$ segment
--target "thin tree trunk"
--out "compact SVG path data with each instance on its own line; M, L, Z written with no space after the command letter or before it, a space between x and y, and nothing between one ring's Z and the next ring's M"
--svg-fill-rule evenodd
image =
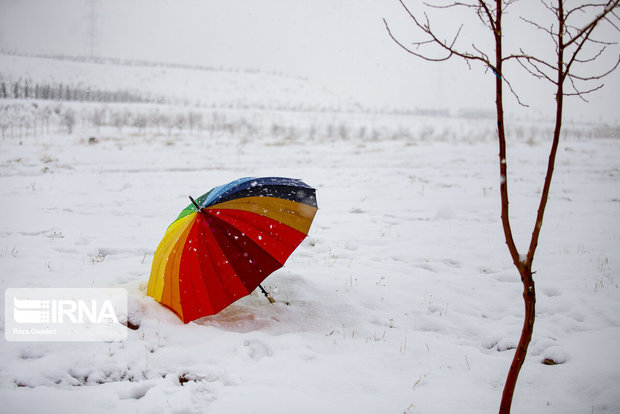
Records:
M620 5L620 0L608 0L602 3L575 4L564 13L564 0L555 0L556 7L542 0L543 5L555 14L558 21L557 33L552 25L549 29L534 21L524 20L529 24L550 34L556 47L557 62L550 62L522 52L504 57L502 49L502 15L504 6L510 5L513 1L495 0L493 9L490 0L479 0L473 4L454 1L444 6L427 5L431 7L445 8L461 6L474 9L480 18L493 32L495 44L495 63L486 54L473 45L475 53L461 50L454 46L460 34L460 27L451 42L438 35L430 28L429 18L425 15L425 20L417 19L402 0L398 0L420 30L427 35L427 39L416 43L410 47L396 39L384 18L387 33L396 43L408 53L428 61L441 62L456 56L468 62L481 62L496 74L496 108L499 151L501 213L501 221L506 243L513 262L522 280L525 314L521 335L507 377L500 406L500 414L509 414L519 372L523 365L533 333L536 298L532 269L548 199L558 149L561 130L564 92L563 87L564 81L568 78L574 91L568 94L582 97L601 88L603 84L588 90L579 88L575 81L591 82L600 80L620 66L620 58L609 71L589 76L571 74L571 65L591 63L599 58L607 46L615 44L589 39L595 27L604 20L617 28L608 18L609 14L619 18L614 12ZM520 254L515 244L511 227L509 211L508 182L503 100L503 86L504 82L502 62L516 59L533 77L545 79L556 86L556 114L552 145L550 150L546 174L527 254ZM567 24L567 19L571 14L596 9L601 10L591 22L580 29ZM591 43L603 46L595 56L587 59L577 58L584 45ZM428 44L434 44L447 54L443 56L428 55L417 50ZM508 83L510 89L521 104L519 99ZM558 78L553 81L554 72Z
M502 50L502 7L502 1L497 1L495 37L496 49L496 62L495 66L497 75L496 84L496 103L499 149L500 183L501 207L501 217L506 243L514 264L518 270L524 287L523 296L525 307L525 316L521 336L505 382L499 413L504 414L510 413L512 401L519 373L524 362L532 335L535 317L535 292L534 283L530 266L521 259L513 238L509 215L508 183L506 153L506 140L504 124L503 98L502 61L503 57Z
M509 216L508 181L507 171L506 148L506 140L504 124L503 95L502 66L502 46L501 5L501 1L497 1L496 29L495 32L496 56L495 68L496 70L496 104L499 152L500 182L501 208L501 219L506 242L515 266L521 271L521 261L512 234Z
M502 396L499 413L504 414L510 413L512 401L519 373L524 362L527 354L528 347L532 337L535 318L535 303L536 303L534 282L530 268L522 265L519 270L524 287L523 296L525 307L525 316L520 339L507 376Z
M536 299L532 268L535 253L542 225L549 194L559 142L562 122L563 102L563 84L565 76L564 69L564 42L563 38L564 28L564 17L563 2L558 0L558 55L557 70L556 115L552 146L550 152L545 179L535 223L526 257L522 259L517 254L515 259L516 249L509 248L516 266L519 271L524 288L523 295L525 310L524 322L520 339L506 381L500 406L500 414L509 414L511 407L514 391L519 373L525 359L528 347L532 337L535 318L535 307ZM502 207L504 204L504 196L502 191ZM505 202L507 208L507 196Z

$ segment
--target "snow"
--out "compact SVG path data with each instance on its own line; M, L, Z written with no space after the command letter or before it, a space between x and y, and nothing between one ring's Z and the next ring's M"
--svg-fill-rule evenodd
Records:
M325 88L319 87L301 78L268 73L233 70L224 70L198 66L180 66L130 61L76 61L69 59L58 59L0 54L0 80L7 82L29 81L32 88L36 81L42 85L71 85L94 90L124 90L150 95L155 99L163 97L180 102L198 102L203 105L222 107L240 106L270 108L287 103L292 108L304 106L323 107L334 107L340 104L338 97Z
M14 287L121 287L128 290L130 317L141 327L129 331L127 341L107 343L30 343L0 342L0 397L7 412L71 412L87 406L92 413L323 412L496 413L504 381L523 323L522 287L504 243L499 216L497 147L492 135L493 121L372 114L242 113L258 127L255 133L177 129L168 134L102 126L100 131L83 122L72 135L53 127L49 133L5 137L0 144L0 283L3 289ZM568 135L562 145L535 264L538 299L534 336L515 393L514 413L616 413L619 409L620 361L616 355L620 336L620 291L618 287L620 251L619 168L620 143L616 139ZM319 210L308 237L284 266L263 283L277 301L272 305L258 292L240 300L219 314L184 325L176 316L145 295L153 252L169 223L187 203L188 197L243 176L288 176L302 179L316 188ZM510 141L508 159L512 217L517 244L523 249L528 240L544 173L548 143L543 133ZM289 122L299 135L271 136L268 117ZM380 135L340 134L337 128L322 129L326 124L343 125L347 131L374 126ZM80 113L90 104L67 104ZM142 105L127 105L128 111L141 112ZM557 365L542 364L548 358Z
M380 107L413 107L456 112L461 108L481 112L493 111L495 75L482 65L473 65L471 69L462 61L454 60L438 64L417 59L406 53L388 37L383 18L387 21L396 37L406 45L424 40L399 2L394 0L315 0L311 2L282 0L264 0L246 3L211 0L108 0L104 1L88 0L22 0L0 2L0 50L31 54L77 56L91 55L126 60L184 63L245 72L281 73L313 80L340 95ZM505 39L503 43L506 54L535 51L551 61L554 47L544 32L535 30L519 17L537 21L549 28L548 12L543 6L524 3L513 5L503 21ZM458 9L425 9L421 3L406 2L416 16L428 11L430 22L441 38L452 39L462 24L459 45L473 53L472 42L489 55L493 52L492 38L475 14ZM506 111L523 116L553 115L554 92L546 82L531 82L529 74L517 64L506 63L505 70L513 88L530 108L525 111L508 93L505 100ZM565 108L565 117L582 120L603 119L617 122L616 96L620 86L620 71L605 78L605 88L587 97L589 104L573 97ZM597 67L604 72L615 64L617 53L608 48L609 55L601 57L594 66L582 68L589 73ZM201 87L192 87L199 76L176 77L176 89L192 94ZM597 27L596 39L610 40L618 38L613 24ZM150 76L155 85L179 71L161 68ZM240 79L239 86L268 90L276 84L272 82L251 84ZM103 82L116 72L112 70L100 77L88 77L94 82ZM133 71L128 71L126 81L134 78ZM241 87L233 95L244 95Z
M505 245L500 220L499 184L508 182L514 237L522 252L528 246L546 168L551 126L534 109L520 119L508 119L507 177L499 177L495 119L487 117L493 98L483 72L414 61L388 40L381 17L406 37L408 22L397 2L326 1L309 4L272 0L253 6L186 0L169 7L169 0L100 3L101 30L97 45L103 55L127 60L71 60L8 54L3 51L74 55L82 54L83 5L72 0L61 2L26 1L1 4L0 77L1 82L58 85L153 97L148 104L0 99L0 288L90 287L127 289L131 322L140 326L122 342L0 342L0 411L62 413L87 409L93 413L315 412L342 413L496 413L505 379L523 323L522 285ZM616 72L602 98L588 107L566 104L573 121L565 123L551 194L534 263L538 313L533 337L512 405L515 413L617 413L620 409L620 361L616 355L620 336L620 204L618 126L574 122L592 118L592 112L617 121ZM187 324L145 295L153 253L169 224L193 197L238 178L283 176L298 178L316 188L319 210L308 237L284 265L262 284L277 301L271 305L259 291L241 299L219 314ZM19 19L26 11L36 13L32 19ZM188 65L147 63L174 61Z

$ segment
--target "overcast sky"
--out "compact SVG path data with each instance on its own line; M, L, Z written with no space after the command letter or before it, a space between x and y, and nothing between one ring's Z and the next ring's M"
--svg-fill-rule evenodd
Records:
M463 62L429 63L406 54L388 38L382 19L386 18L395 32L405 43L421 39L396 0L64 0L0 0L0 49L22 53L83 55L90 54L90 26L95 21L94 51L97 56L130 58L280 72L308 78L327 87L345 97L350 96L369 105L458 109L468 107L493 110L495 76L480 65L473 65L471 71ZM607 89L589 97L591 104L585 105L576 98L567 101L566 114L572 119L619 121L620 71L606 80ZM507 96L508 106L514 114L534 117L543 112L552 114L553 96L550 87L521 75L522 70L516 66L506 68L506 73L524 101L532 106L529 110L518 109L513 98ZM473 42L489 51L492 45L479 22L465 11L439 14L432 23L448 38L463 24L462 44L467 47ZM507 44L517 47L534 48L544 44L545 39L521 29L511 31L508 25L505 36ZM600 35L616 41L620 40L618 31L606 30ZM517 9L505 18L507 25L516 20ZM95 4L95 20L90 19L90 2Z

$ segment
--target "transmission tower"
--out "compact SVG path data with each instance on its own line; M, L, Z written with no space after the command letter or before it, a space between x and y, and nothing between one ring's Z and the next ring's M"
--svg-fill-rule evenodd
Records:
M97 36L98 32L97 28L99 17L97 7L98 0L86 0L87 11L86 12L87 29L86 31L88 46L89 57L94 59L97 40Z

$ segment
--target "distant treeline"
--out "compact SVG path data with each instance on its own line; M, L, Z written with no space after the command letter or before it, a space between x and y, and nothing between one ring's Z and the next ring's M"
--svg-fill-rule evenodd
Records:
M217 109L255 110L270 111L299 112L338 113L388 113L380 110L370 110L359 107L353 109L339 106L316 106L312 104L279 102L275 103L250 103L240 100L231 101L191 102L187 99L181 99L174 97L159 96L126 90L102 90L80 85L75 85L59 83L40 83L29 80L7 81L0 78L0 99L27 99L75 102L114 103L128 104L133 103L148 103L168 105L191 106ZM390 113L402 115L408 112L394 110Z
M84 102L121 103L154 103L163 104L170 103L166 98L124 90L102 90L78 85L78 86L59 83L45 83L31 82L27 80L9 81L0 81L0 99L31 99Z
M53 133L74 133L77 129L79 133L98 134L105 127L105 134L130 134L146 136L166 135L172 137L181 134L215 138L241 137L245 140L260 139L278 140L283 144L303 140L329 139L374 141L383 140L416 140L416 133L411 128L394 125L391 121L384 125L375 125L373 121L366 122L363 117L361 123L344 115L328 113L318 117L316 113L291 115L281 114L274 116L256 116L252 111L200 109L166 105L104 104L82 105L77 103L28 100L22 98L0 106L0 130L2 140L9 137L22 138ZM420 133L420 139L429 139L445 132L432 129Z

